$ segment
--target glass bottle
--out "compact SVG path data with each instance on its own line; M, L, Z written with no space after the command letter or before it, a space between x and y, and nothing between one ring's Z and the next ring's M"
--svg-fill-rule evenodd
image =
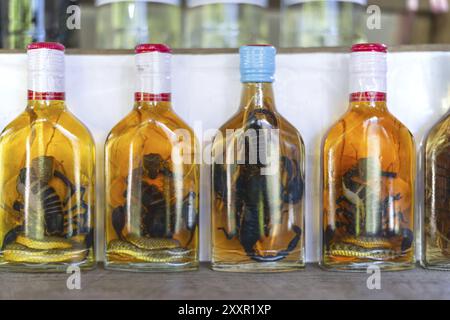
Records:
M317 47L340 46L348 46L354 43L362 42L366 41L364 12L368 0L281 0L281 45L284 47Z
M12 49L24 49L30 42L37 41L57 41L69 47L78 47L79 35L78 30L69 30L67 26L67 20L69 17L67 10L68 6L78 5L78 1L64 0L2 0L0 4L2 37L3 48Z
M144 0L134 1L112 0L96 0L95 4L97 8L97 48L102 49L126 49L134 47L141 43L145 43L150 41L156 43L166 43L173 47L179 47L181 39L181 0Z
M95 263L94 241L95 179L95 146L90 132L66 109L64 82L64 46L57 43L35 43L28 46L28 104L26 110L6 127L0 136L0 268L16 271L58 271L65 272L69 265L77 265L83 268L93 267Z
M432 269L450 270L450 164L450 112L445 117L435 125L428 135L425 146L425 219L424 228L425 234L423 243L422 266Z
M219 271L254 272L290 271L304 267L304 186L305 153L303 141L295 127L279 114L275 107L272 85L274 78L276 49L271 46L252 46L241 47L241 80L243 84L243 90L240 108L237 113L220 128L213 142L212 149L212 268Z
M348 111L330 130L324 139L322 159L323 189L322 197L323 201L322 266L334 270L365 271L367 267L376 265L383 269L398 270L414 267L414 192L415 174L415 144L410 131L388 111L386 100L387 47L379 44L359 44L352 47L350 67L350 103Z
M236 48L247 43L262 43L267 42L268 34L268 20L266 14L268 4L268 0L187 0L186 4L185 33L185 47L190 48Z
M135 97L134 109L112 129L107 139L105 160L106 174L106 268L139 271L180 271L196 269L198 265L199 168L198 162L195 157L198 145L193 132L174 112L171 105L170 74L171 51L169 47L159 44L143 44L136 48L136 62L138 73L138 85Z

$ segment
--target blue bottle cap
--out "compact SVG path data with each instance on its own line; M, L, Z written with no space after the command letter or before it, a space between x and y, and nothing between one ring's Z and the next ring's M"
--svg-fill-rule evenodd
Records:
M248 45L240 47L240 60L241 82L245 83L252 82L274 82L275 64L276 48L270 45Z

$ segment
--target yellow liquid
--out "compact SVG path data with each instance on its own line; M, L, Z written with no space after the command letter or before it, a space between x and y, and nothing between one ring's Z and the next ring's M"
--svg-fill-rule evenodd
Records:
M27 109L4 129L0 137L0 243L1 247L0 268L11 270L30 271L60 271L65 272L68 265L76 264L84 268L94 267L95 255L93 247L95 200L95 146L90 132L67 110L64 101L29 101Z
M450 180L450 116L446 115L430 132L426 144L425 164L426 168L425 203L425 219L424 228L425 232L423 250L422 264L426 267L435 269L450 270Z
M393 270L412 268L414 264L414 187L415 165L415 147L412 135L397 119L388 112L385 102L352 102L349 110L330 130L324 140L323 153L323 230L322 267L338 270L358 270L365 271L368 266L377 265L381 268Z
M219 129L222 135L215 138L212 149L214 162L212 166L212 269L222 271L245 272L263 272L296 270L304 266L304 149L302 138L296 129L275 110L271 83L246 83L244 87L240 111ZM242 129L248 133L247 129L279 129L279 143L273 140L265 146L272 151L279 148L279 155L273 157L272 163L274 170L265 175L260 169L269 169L260 159L256 163L251 161L250 151L245 151L245 163L239 164L236 151L241 134L237 131L227 138L227 132L231 129L237 130ZM225 162L227 151L235 144L235 152L228 152L234 155L234 161ZM264 148L261 141L256 148Z
M138 102L130 113L112 129L106 143L106 254L106 267L110 268L139 271L179 271L197 269L198 263L199 166L194 162L197 145L193 131L174 113L169 102ZM175 145L173 139L180 128L186 131L183 139L177 137ZM184 161L178 161L175 157L180 157Z

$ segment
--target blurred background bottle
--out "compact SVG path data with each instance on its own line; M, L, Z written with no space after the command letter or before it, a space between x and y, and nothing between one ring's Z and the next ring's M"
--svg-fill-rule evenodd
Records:
M186 7L184 46L188 48L235 48L248 43L267 43L268 27L267 11L268 5L268 0L186 0Z
M346 46L356 43L366 41L365 11L367 0L281 0L281 46L286 47L297 47Z
M0 4L1 17L2 47L9 49L24 49L29 43L39 41L48 41L59 42L63 44L67 47L78 47L79 30L69 30L67 26L67 20L70 16L66 9L70 6L78 4L78 1L62 0L2 0Z
M174 47L180 47L181 17L181 11L180 0L150 0L132 1L110 0L96 0L95 4L97 8L97 35L96 44L97 48L106 49L127 49L134 48L137 44L150 42L157 43L164 43Z

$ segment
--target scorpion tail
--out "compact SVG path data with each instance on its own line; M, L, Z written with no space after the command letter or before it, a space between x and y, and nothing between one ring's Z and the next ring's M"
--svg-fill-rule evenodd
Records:
M251 259L258 262L275 262L279 261L283 259L291 253L297 246L301 238L302 232L301 228L297 226L293 225L292 229L296 234L295 236L290 242L285 250L280 251L277 255L273 256L263 256L254 254L249 256Z

